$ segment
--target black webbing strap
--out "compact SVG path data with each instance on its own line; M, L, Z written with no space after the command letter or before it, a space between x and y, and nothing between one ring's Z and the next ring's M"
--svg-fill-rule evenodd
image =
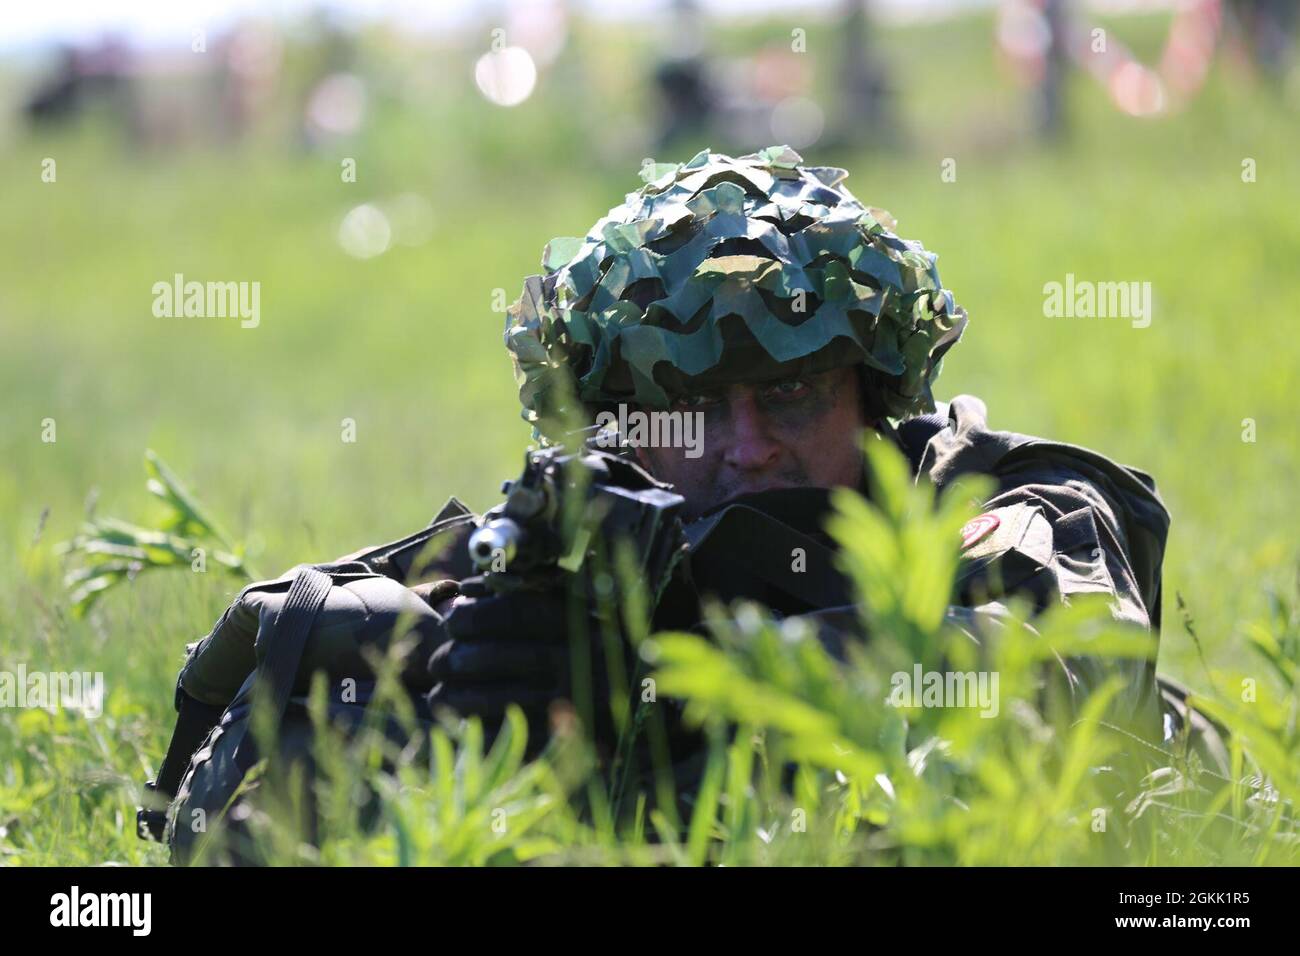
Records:
M273 622L271 635L258 635L266 644L266 651L257 670L253 691L256 707L268 702L275 725L283 718L292 690L305 644L315 618L322 607L332 584L330 576L316 567L304 566L298 569L284 603ZM251 716L242 726L234 751L235 765L245 772L253 764L253 748L250 742L248 729L252 722Z
M270 635L259 635L268 645L258 670L255 685L260 693L268 694L277 721L282 718L290 696L307 636L332 584L329 574L317 567L303 566L297 570L284 603L273 622ZM202 703L177 686L177 723L156 780L145 783L146 790L158 794L169 804L175 797L193 755L218 722L226 707ZM167 810L154 807L142 807L137 809L137 834L141 839L161 841L166 830ZM244 721L236 748L235 759L244 770L251 764L251 747L245 746L248 722ZM331 570L349 570L351 565L324 565Z
M183 688L177 687L177 722L156 779L145 783L146 790L161 795L166 803L170 803L175 796L192 755L211 731L224 711L224 707L207 704L188 695ZM139 807L137 811L137 834L141 839L161 841L166 825L166 810L155 807Z

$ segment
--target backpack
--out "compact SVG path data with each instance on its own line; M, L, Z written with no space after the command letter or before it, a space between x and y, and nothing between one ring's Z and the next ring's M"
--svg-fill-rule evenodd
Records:
M254 705L268 707L276 733L273 762L277 774L310 782L315 769L312 753L313 727L306 702L313 675L323 673L329 683L328 717L347 734L358 729L376 687L367 654L386 650L396 628L418 641L400 676L419 721L427 727L433 722L422 697L431 687L424 665L441 635L441 617L433 610L429 584L416 581L459 580L471 574L464 541L476 517L453 497L427 528L399 540L324 564L300 565L277 579L253 583L244 588L205 638L189 646L175 688L176 727L156 778L145 785L153 804L137 810L138 836L167 843L173 864L186 864L200 860L216 832L221 834L223 862L255 862L247 825L258 783L247 778L262 758L252 729ZM384 730L394 741L403 731L394 718ZM307 799L307 828L314 829L314 801Z

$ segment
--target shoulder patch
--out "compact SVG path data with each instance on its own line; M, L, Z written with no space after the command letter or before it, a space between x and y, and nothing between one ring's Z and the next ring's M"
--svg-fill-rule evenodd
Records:
M970 520L961 528L960 533L962 540L962 548L967 549L985 537L1001 524L1000 518L992 513L984 513Z

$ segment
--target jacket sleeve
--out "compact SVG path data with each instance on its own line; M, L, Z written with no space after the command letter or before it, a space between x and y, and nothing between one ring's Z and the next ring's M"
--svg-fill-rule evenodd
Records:
M1002 477L1002 488L988 503L971 534L991 528L966 550L958 582L958 595L949 617L975 635L1004 615L1003 600L1016 596L1028 597L1038 612L1082 594L1106 594L1114 619L1153 631L1153 612L1132 565L1122 506L1100 485L1086 475L1051 462L1030 462ZM1056 677L1062 678L1076 708L1111 675L1121 675L1125 685L1114 705L1112 716L1148 731L1155 702L1154 659L1087 657L1060 658Z
M973 537L963 555L963 569L959 578L960 604L1019 593L1033 598L1039 611L1077 594L1096 593L1109 595L1114 618L1148 629L1153 628L1153 610L1130 560L1130 545L1121 506L1096 478L1054 462L1033 459L999 477L1000 489L986 504L984 513L968 526Z
M1150 477L1084 448L987 428L984 403L971 396L958 396L935 413L902 423L895 433L919 480L929 480L941 493L963 474L992 477L996 489L982 513L963 529L964 550L947 622L980 643L1010 622L1007 604L1016 597L1028 597L1037 613L1087 593L1104 596L1116 621L1154 633L1159 631L1162 557L1170 519ZM1160 722L1154 660L1125 657L1065 657L1056 653L1057 665L1046 672L1045 687L1064 685L1074 709L1113 674L1122 677L1124 686L1109 715L1150 737L1158 737ZM827 649L838 656L861 629L852 608L831 608L811 616Z
M258 661L256 654L258 636L263 625L282 604L293 577L293 570L276 579L251 583L242 590L206 637L187 646L186 659L178 679L178 691L205 703L226 706ZM373 572L406 585L430 606L438 604L438 581L462 579L472 573L464 543L476 517L453 497L425 529L387 544L365 548L327 563L334 565L361 562ZM353 594L342 588L331 589L330 610L343 625L335 629L344 642L317 641L327 658L348 660L347 667L360 671L358 652L347 658L347 636L359 629L347 622L354 616L368 621L372 613L377 624L397 615L404 606L411 613L424 610L419 604L402 603L409 597L406 587L386 587L380 582L367 583L364 594ZM327 627L320 628L325 638L331 637ZM312 670L309 650L306 672ZM329 614L324 614L321 623L328 623Z
M987 428L984 403L970 396L958 396L947 406L945 426L931 437L918 458L918 468L941 488L963 473L992 476L997 485L982 514L964 529L965 546L951 618L974 636L989 626L998 626L1005 613L1004 601L1016 596L1028 597L1038 612L1082 594L1106 595L1114 619L1158 634L1160 618L1161 564L1170 519L1150 477L1084 448ZM1126 687L1116 704L1116 714L1143 723L1151 719L1156 692L1154 660L1075 658L1061 660L1061 672L1077 704L1110 675L1120 674Z

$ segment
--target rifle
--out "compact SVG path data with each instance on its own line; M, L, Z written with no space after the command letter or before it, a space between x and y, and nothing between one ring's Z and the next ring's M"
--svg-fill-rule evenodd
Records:
M679 515L685 500L628 458L586 446L574 450L560 445L527 452L521 477L503 484L504 502L484 514L468 543L470 558L488 588L499 593L518 589L549 587L578 575L588 588L607 583L598 580L618 548L628 548L633 569L652 599L658 598L683 550L684 540Z

